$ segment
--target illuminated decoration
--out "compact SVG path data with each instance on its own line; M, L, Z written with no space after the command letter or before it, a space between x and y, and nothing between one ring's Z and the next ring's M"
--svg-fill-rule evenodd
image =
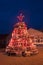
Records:
M16 53L16 55L20 54L24 56L33 54L37 54L38 52L37 47L36 49L36 45L33 44L32 40L29 36L28 30L26 25L25 22L22 22L24 17L24 14L23 16L21 12L20 16L17 16L17 17L19 20L20 21L16 23L13 31L11 35L12 35L12 36L9 42L7 47L6 48L5 52L9 54L14 53Z
M20 19L18 20L22 22L24 17L24 14L23 16L21 12L19 17L18 15L17 18Z

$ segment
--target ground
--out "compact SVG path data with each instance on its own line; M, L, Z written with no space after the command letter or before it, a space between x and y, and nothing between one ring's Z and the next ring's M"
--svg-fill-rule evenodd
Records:
M3 52L2 53L0 49L0 65L43 65L43 47L38 47L39 53L39 54L33 56L27 57L21 57L9 56L5 55Z

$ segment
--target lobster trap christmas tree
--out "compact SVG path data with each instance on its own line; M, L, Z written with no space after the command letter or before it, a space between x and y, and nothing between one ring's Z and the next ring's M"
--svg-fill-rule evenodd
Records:
M5 52L9 55L11 55L13 53L17 55L29 56L35 54L39 53L38 52L37 48L35 47L37 46L33 44L32 40L29 36L29 35L28 31L27 26L23 20L24 16L24 14L23 16L21 12L20 16L17 16L18 20L19 20L14 26L14 28L11 35L12 35L10 40L9 41L8 45L6 47Z

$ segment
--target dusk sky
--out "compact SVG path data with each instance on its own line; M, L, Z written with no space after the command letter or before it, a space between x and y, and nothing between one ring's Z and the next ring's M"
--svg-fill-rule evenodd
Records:
M18 16L21 11L25 16L24 20L27 24L28 27L40 30L43 30L43 0L0 0L0 34L7 34L11 32L13 28L13 26L17 21L17 14Z

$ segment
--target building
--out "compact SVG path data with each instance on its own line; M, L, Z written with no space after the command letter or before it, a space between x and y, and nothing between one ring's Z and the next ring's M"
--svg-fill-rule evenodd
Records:
M32 39L35 45L36 44L43 44L43 32L36 30L32 28L30 28L29 30L28 28L29 35Z

